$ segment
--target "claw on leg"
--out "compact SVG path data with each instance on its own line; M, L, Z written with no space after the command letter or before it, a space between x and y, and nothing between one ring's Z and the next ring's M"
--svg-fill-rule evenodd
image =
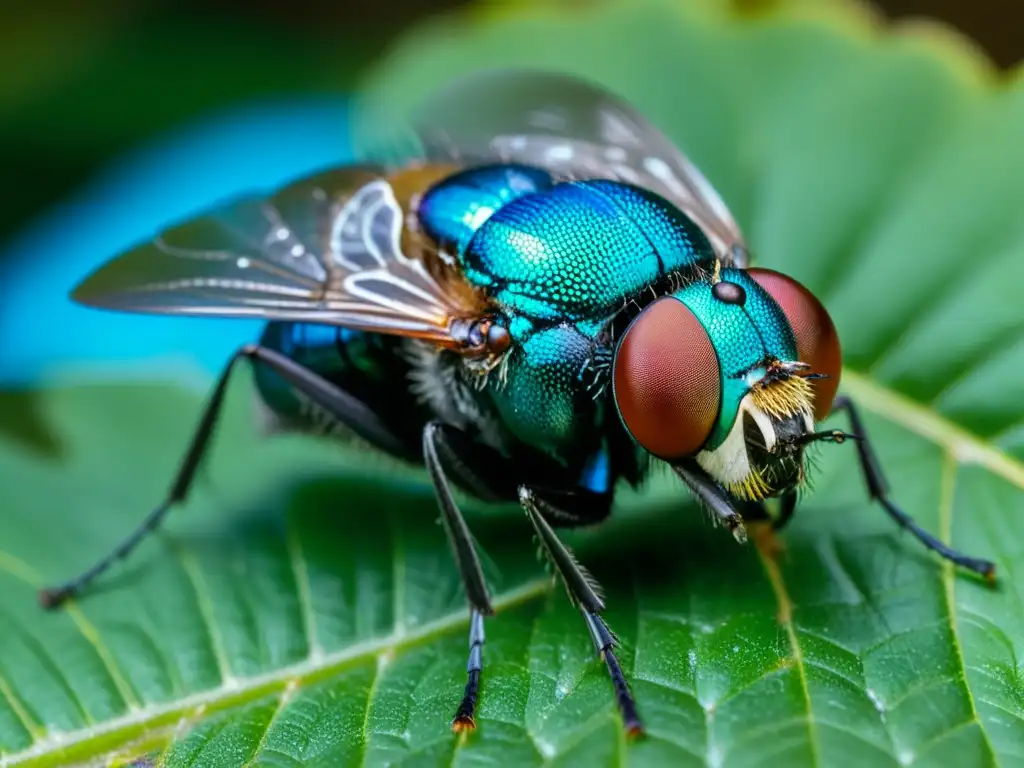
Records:
M475 719L470 714L461 712L456 715L451 724L451 730L457 734L468 733L474 731L476 727Z

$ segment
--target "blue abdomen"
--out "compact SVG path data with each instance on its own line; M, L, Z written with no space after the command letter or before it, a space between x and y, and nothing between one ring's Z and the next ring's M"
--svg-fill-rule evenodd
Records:
M281 353L323 377L372 409L409 450L411 455L417 455L422 427L431 414L407 392L409 363L401 353L402 340L396 337L331 326L305 323L271 322L265 329L259 344ZM285 425L308 431L338 434L334 420L296 390L285 380L265 365L255 365L255 382L262 400Z

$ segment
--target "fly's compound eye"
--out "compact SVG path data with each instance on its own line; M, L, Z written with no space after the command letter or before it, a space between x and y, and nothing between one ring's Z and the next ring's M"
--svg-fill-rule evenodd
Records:
M824 374L828 378L812 379L811 383L814 393L814 415L816 420L823 420L827 416L839 386L841 371L841 350L838 335L829 314L817 298L803 286L788 276L764 268L750 268L748 273L777 303L786 317L796 340L799 361L809 365L812 373Z
M718 415L721 396L720 370L718 359L707 332L696 317L682 302L670 297L662 297L646 307L627 328L617 347L613 367L613 393L617 409L626 428L640 445L654 455L667 460L679 459L698 452L710 435Z

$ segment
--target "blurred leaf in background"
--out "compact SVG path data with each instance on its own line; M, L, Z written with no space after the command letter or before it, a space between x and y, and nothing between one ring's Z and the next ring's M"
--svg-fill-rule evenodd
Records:
M253 326L205 324L202 331L178 320L111 317L72 306L66 296L71 286L102 261L161 226L221 198L276 184L324 164L342 161L348 153L343 111L345 98L366 67L406 28L429 14L441 14L466 6L465 0L400 0L342 3L320 0L299 4L242 0L42 0L2 4L0 11L0 165L8 182L0 197L0 389L19 389L64 370L77 377L87 370L116 371L196 367L209 374L223 355L240 340L250 338ZM948 0L884 0L880 4L892 15L943 15L975 34L1003 64L1016 61L1024 44L1003 21L998 0L978 0L968 6ZM771 2L740 2L737 7L767 8ZM19 431L29 436L42 430L38 424Z
M0 14L0 165L8 182L0 196L0 430L27 445L53 452L57 438L40 418L31 383L59 375L170 376L195 382L205 380L237 344L252 338L258 324L184 323L172 318L124 318L84 309L68 301L69 290L86 274L114 254L172 222L223 199L256 189L272 188L293 177L349 158L346 100L360 73L388 41L426 12L459 3L406 0L385 4L316 3L303 10L274 3L45 0L2 5Z
M169 0L41 0L37 2L5 3L0 10L4 44L0 46L0 167L20 184L6 188L0 222L0 241L37 210L56 201L114 157L145 140L227 107L259 101L346 93L367 63L399 32L427 12L459 4L453 1L393 0L389 3L314 3L305 5L221 0L210 2L173 2Z

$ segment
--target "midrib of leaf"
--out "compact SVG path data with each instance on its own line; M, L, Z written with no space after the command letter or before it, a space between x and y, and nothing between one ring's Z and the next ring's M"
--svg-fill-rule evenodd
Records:
M917 435L925 438L946 450L958 464L972 464L980 466L1020 488L1024 488L1024 463L917 402L871 380L864 375L844 368L841 388L847 391L858 404Z
M54 765L57 757L63 763L95 757L98 752L93 747L120 745L145 737L152 729L166 728L193 716L228 709L277 693L283 698L286 692L332 676L347 668L368 660L392 656L450 633L468 623L468 611L460 610L402 632L356 644L338 652L322 654L264 675L233 679L230 687L220 687L195 694L167 704L145 706L86 730L65 732L41 740L27 750L0 759L0 767ZM551 579L542 578L495 597L493 601L496 610L506 610L546 595L552 590Z
M329 654L321 652L312 637L308 659L264 675L246 678L226 677L226 685L192 695L169 704L129 707L129 714L89 728L40 738L30 749L0 759L0 768L11 766L51 765L55 756L63 760L88 758L97 755L97 748L108 748L144 739L150 745L154 731L173 739L177 723L216 711L229 709L277 692L286 701L286 693L372 658L383 659L451 632L468 621L468 612L459 610L409 631L398 625L391 634ZM954 469L959 464L976 464L1024 489L1024 464L922 405L851 370L843 370L843 389L866 409L942 447ZM806 674L806 667L791 614L792 605L780 571L770 560L764 559L766 574L779 603L780 618L787 633L795 667L800 677L806 703L810 746L815 763L820 764ZM549 594L552 581L541 578L495 598L495 609L502 610ZM955 623L952 580L956 572L946 563L946 585L950 627L956 643L961 675L975 720L980 723L966 676ZM75 622L92 645L100 641L97 633L77 606L68 606ZM38 580L19 563L0 551L0 567L32 583ZM952 525L952 498L943 512L941 536L948 541ZM16 693L0 686L0 692L17 705ZM125 680L119 687L129 701L133 698ZM990 754L996 756L985 734Z
M973 693L967 681L965 663L957 623L955 596L956 569L951 561L946 560L942 561L942 579L952 641L960 673L960 682L969 703L972 719L969 723L979 724L992 765L1000 765L999 759L988 734L980 721ZM953 525L953 511L958 463L956 457L946 450L943 455L943 459L940 472L940 496L939 535L941 540L947 544L951 544Z
M806 664L793 617L793 604L779 567L770 552L766 552L759 544L757 550L778 605L778 616L786 631L790 652L799 680L806 713L809 751L813 765L821 765L820 751L812 708L806 670Z

